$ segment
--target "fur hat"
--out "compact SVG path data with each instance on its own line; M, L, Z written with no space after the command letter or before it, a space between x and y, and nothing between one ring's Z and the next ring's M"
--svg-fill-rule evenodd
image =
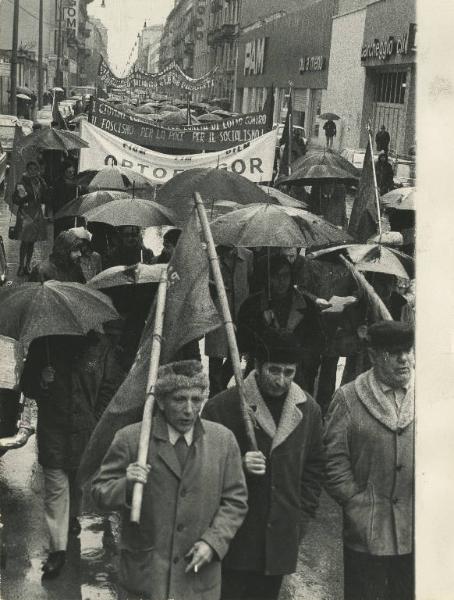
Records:
M204 396L208 389L209 383L207 375L204 372L201 362L194 360L184 360L167 364L159 367L157 381L155 387L155 394L161 396L173 392L179 389L195 387L200 388Z
M372 324L368 329L368 339L370 347L381 350L395 351L402 350L410 350L414 344L414 329L410 324L389 320L385 320Z

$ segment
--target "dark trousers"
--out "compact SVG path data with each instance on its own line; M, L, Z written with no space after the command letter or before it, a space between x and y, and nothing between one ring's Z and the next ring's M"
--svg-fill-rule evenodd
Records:
M277 600L282 582L283 576L279 575L270 576L257 572L232 570L223 567L222 574L222 583L221 600Z
M303 356L303 365L301 387L310 394L314 395L315 381L319 371L317 390L315 398L319 405L323 415L325 415L334 394L336 384L337 368L339 357L322 355L308 351L304 351Z
M414 559L413 554L394 556L376 556L354 551L344 546L344 600L414 600Z
M225 359L222 357L209 357L209 370L210 398L225 390L233 374L233 366L230 358Z

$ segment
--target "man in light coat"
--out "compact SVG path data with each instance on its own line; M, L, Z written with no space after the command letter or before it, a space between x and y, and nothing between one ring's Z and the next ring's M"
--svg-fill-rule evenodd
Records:
M306 523L316 510L322 485L323 469L323 454L321 414L317 403L293 382L301 353L297 338L292 334L271 330L263 332L262 343L254 350L255 368L244 382L247 405L253 416L258 451L252 451L246 437L244 423L241 414L238 387L230 388L208 401L203 413L204 417L224 425L233 431L241 449L249 496L249 511L243 524L238 531L223 562L222 600L274 600L278 598L283 576L295 572L300 545Z
M344 520L344 600L410 600L414 598L413 550L414 454L414 417L413 354L414 332L409 324L392 321L381 321L369 327L369 352L373 368L360 375L356 380L341 387L336 393L330 406L325 435L326 457L326 489L343 508Z
M147 468L136 463L141 423L126 426L117 433L92 484L93 498L102 509L120 510L122 514L120 581L127 590L151 600L219 600L221 585L221 562L236 531L241 524L247 511L247 494L239 450L233 434L223 427L200 419L199 415L208 387L208 381L198 361L180 361L163 366L159 370L155 392L158 409L153 419ZM139 527L130 523L130 505L134 482L144 483L141 520Z

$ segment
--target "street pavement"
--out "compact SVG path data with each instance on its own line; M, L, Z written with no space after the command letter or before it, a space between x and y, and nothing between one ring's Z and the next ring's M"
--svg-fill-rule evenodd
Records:
M118 521L116 515L100 515L88 507L81 518L82 531L79 537L70 538L67 562L60 576L55 580L45 583L41 581L41 566L47 554L47 539L43 516L43 492L41 472L36 457L36 440L34 435L24 448L9 452L0 459L0 506L1 520L4 525L2 536L5 551L3 555L4 565L0 572L0 600L127 600L117 583L118 559ZM342 600L342 567L341 518L340 509L323 493L317 517L310 525L300 549L297 572L285 579L280 600ZM19 242L8 240L9 211L0 197L0 233L4 240L9 268L9 279L16 280ZM50 242L36 245L35 261L47 256L50 250Z

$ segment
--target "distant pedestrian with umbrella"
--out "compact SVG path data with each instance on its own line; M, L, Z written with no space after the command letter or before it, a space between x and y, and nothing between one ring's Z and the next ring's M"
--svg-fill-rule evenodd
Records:
M82 245L82 241L78 235L72 231L62 231L54 242L53 248L49 258L36 265L30 275L30 281L35 282L53 280L71 282L85 283L86 280L81 269Z
M48 188L44 180L40 174L40 166L34 161L29 161L26 165L26 170L22 177L21 181L17 184L13 196L13 203L18 207L15 231L16 236L21 242L19 254L19 261L18 276L29 275L31 271L31 262L34 250L34 244L39 241L43 241L47 240L47 223L44 217L42 206L47 203Z
M383 151L388 154L390 142L390 135L386 128L384 124L383 124L380 129L375 136L376 146L378 152Z
M326 147L328 148L332 148L333 146L333 140L337 133L337 128L335 123L332 119L329 119L324 123L323 128L324 132L325 130L326 143Z

